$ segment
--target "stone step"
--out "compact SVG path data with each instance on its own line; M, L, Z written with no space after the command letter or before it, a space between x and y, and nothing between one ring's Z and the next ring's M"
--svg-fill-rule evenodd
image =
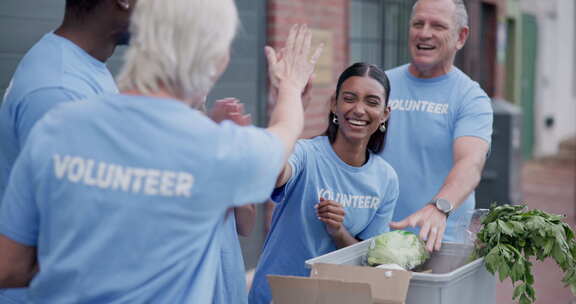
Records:
M566 150L570 150L576 152L576 136L562 141L559 146L560 151L561 150L565 149Z
M559 151L557 156L559 160L573 161L576 160L576 137L573 137L568 139L561 142L559 146Z

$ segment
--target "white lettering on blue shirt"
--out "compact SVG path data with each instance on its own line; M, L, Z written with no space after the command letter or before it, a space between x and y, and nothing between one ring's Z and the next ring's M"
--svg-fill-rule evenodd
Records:
M84 159L83 157L53 154L54 174L57 179L66 180L72 183L80 183L88 186L147 195L156 195L170 197L175 196L190 197L192 187L194 183L194 176L189 173L181 171L157 170L159 169L125 167L120 165L108 163L91 159Z
M417 111L443 115L448 113L449 104L445 103L438 103L422 100L409 100L395 99L390 101L390 105L392 110L406 111Z
M374 209L378 209L380 205L381 201L379 197L375 196L363 195L355 195L343 193L335 193L331 190L322 188L318 190L318 197L337 202L344 208Z

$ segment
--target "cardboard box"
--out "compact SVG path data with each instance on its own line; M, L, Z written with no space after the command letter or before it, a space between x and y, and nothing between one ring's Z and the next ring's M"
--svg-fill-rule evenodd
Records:
M383 304L401 304L405 302L411 276L411 272L399 270L389 270L358 266L317 263L312 265L310 277L283 276L269 275L268 279L272 292L274 304L286 304L290 303L307 304L370 304L374 303Z

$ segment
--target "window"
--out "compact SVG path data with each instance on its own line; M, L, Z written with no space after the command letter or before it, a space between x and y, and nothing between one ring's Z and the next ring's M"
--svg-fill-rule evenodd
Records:
M350 59L351 63L361 61L374 64L386 69L392 68L405 63L409 62L408 37L409 21L411 10L415 0L351 0L350 5Z

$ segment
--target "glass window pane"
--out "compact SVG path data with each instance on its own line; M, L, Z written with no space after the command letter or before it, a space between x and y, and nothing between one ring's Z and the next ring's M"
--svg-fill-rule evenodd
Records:
M379 39L382 35L382 23L380 3L377 1L365 1L363 7L362 11L363 31L363 36L367 38Z
M363 61L369 63L379 66L381 66L382 52L382 46L381 41L377 40L378 41L368 42L364 43L363 54Z
M355 42L351 42L350 45L350 64L362 61L362 51L363 47L362 43Z
M350 2L350 19L349 26L350 38L360 38L362 35L362 10L363 2L355 0Z
M362 61L380 65L384 68L391 68L409 62L409 56L407 44L408 40L408 25L412 7L416 0L351 0L350 5L350 58L351 62Z

